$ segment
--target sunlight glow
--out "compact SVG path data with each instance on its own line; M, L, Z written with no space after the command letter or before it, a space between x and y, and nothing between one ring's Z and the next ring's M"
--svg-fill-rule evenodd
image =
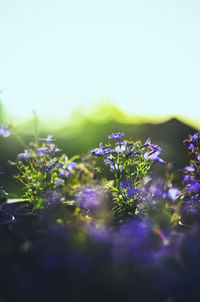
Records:
M27 117L32 115L32 110L43 116L56 119L64 119L70 116L72 112L78 108L88 109L98 102L107 98L118 106L124 111L131 114L152 116L167 115L181 115L200 122L199 111L200 105L200 92L199 88L200 42L199 38L200 28L200 5L199 1L171 0L166 2L157 0L147 1L131 0L92 1L70 0L44 1L34 0L24 1L7 0L1 2L0 7L1 14L0 25L1 44L0 53L0 89L5 89L0 96L8 112L16 116Z

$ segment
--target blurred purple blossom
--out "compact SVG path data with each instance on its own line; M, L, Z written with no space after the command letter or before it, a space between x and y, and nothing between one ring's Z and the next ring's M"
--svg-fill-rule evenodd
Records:
M181 193L179 189L172 186L172 184L168 185L163 181L159 179L157 180L152 182L152 183L149 188L149 192L155 197L158 197L162 199L166 199L168 198L173 201L174 200L179 196L180 196Z
M87 233L92 239L98 243L107 243L112 242L112 239L113 235L110 229L106 228L104 225L100 224L96 224L90 223L91 224L86 224L85 229Z
M155 196L161 197L162 198L166 198L167 194L166 195L165 185L164 181L163 181L159 179L157 180L152 182L152 183L149 189L150 193L151 193Z
M55 185L62 185L64 182L64 180L60 178L57 178L54 182Z
M75 199L77 204L81 207L87 209L93 209L98 208L101 204L104 198L104 193L101 188L94 187L90 186L84 186L78 190L75 194Z
M69 171L72 171L77 165L77 163L73 162L69 162L68 167L67 167Z
M139 192L139 189L135 189L133 186L129 186L127 189L126 193L127 197L131 199L135 194Z
M48 135L47 138L39 138L39 140L44 141L48 144L49 144L53 141L54 141L56 140L52 138L53 136L52 135Z
M171 187L170 187L168 191L168 195L171 200L175 200L176 198L180 196L181 193L179 189Z
M6 126L5 123L0 123L0 136L6 137L10 136L10 132Z
M116 236L115 249L115 256L117 256L118 260L125 261L129 260L136 261L137 265L139 262L142 265L148 264L151 265L157 261L161 257L167 255L169 249L170 241L166 235L162 232L155 229L155 222L151 220L146 219L138 220L132 220L122 226L119 231L118 236Z
M193 177L191 174L185 174L184 176L184 180L182 180L186 183L194 178Z
M16 156L20 159L24 159L22 158L27 159L31 158L31 155L29 151L25 149L24 152L25 153L21 153Z
M56 147L55 145L51 144L50 144L47 146L36 149L37 154L40 158L41 157L44 155L46 155L61 151L61 150Z
M64 169L60 169L59 172L60 177L61 176L67 177L71 174L70 173L69 171Z
M45 154L46 156L48 153L48 148L46 147L42 148L39 148L35 150L39 153L36 154L40 157L41 157Z
M186 191L188 192L195 191L193 192L198 192L200 189L200 183L195 180L195 179L188 181L186 185Z
M122 144L121 146L119 145L118 145L114 148L114 152L117 153L121 152L122 154L126 149L125 145Z
M124 189L128 187L131 183L131 179L124 179L121 184L121 188Z
M62 150L58 148L54 145L52 143L51 145L50 143L48 152L52 154L52 153L59 152Z
M192 165L194 164L190 164L190 166L186 166L184 169L185 171L190 172L194 172L195 170L194 166Z

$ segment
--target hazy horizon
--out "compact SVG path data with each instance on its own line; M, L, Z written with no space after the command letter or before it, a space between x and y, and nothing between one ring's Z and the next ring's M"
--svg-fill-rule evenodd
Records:
M175 118L188 125L197 129L200 129L200 122L195 121L179 115L169 115L157 116L139 115L129 114L120 109L117 105L106 100L93 105L91 108L85 108L85 110L81 110L81 108L78 108L72 112L70 114L67 118L59 119L56 115L50 114L42 115L37 112L33 110L31 116L22 117L15 115L9 113L6 109L3 103L0 98L0 118L2 122L10 123L14 126L18 127L23 128L23 126L32 121L34 121L34 116L37 116L38 121L43 130L58 130L64 127L74 127L79 126L87 121L103 124L109 122L115 121L124 124L131 124L158 123L162 123Z

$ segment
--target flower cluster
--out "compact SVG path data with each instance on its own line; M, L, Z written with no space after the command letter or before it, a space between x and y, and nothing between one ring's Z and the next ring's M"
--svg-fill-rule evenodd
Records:
M191 135L190 134L188 139L184 140L184 142L187 146L189 153L193 157L190 162L190 165L185 167L184 171L185 175L184 176L184 182L186 185L186 191L189 192L198 192L200 189L200 133L195 133L197 134Z
M196 214L200 209L200 132L198 132L193 135L189 135L188 139L184 140L184 143L187 147L192 158L190 161L190 165L186 166L184 169L184 176L183 181L185 185L185 192L183 195L184 201L182 209L182 211L188 214Z
M141 184L143 179L150 171L151 166L153 162L165 164L165 162L160 157L161 152L164 150L160 147L151 143L150 138L143 144L139 141L134 142L126 140L121 141L121 137L125 134L120 132L118 133L114 133L107 138L116 140L113 147L111 143L103 146L103 143L100 143L99 148L96 148L91 151L91 154L95 156L104 158L104 163L108 166L114 177L114 184L109 186L115 194L115 203L114 210L120 215L126 215L124 216L135 214L139 203L142 198L138 198L138 189Z
M43 138L39 139L42 143L39 147L37 143L32 143L28 149L25 149L23 153L18 154L18 160L14 164L17 168L19 172L16 177L20 182L24 184L25 188L25 196L30 202L34 204L35 209L44 207L46 198L45 197L49 191L55 190L59 186L66 185L69 181L69 177L72 172L77 165L74 161L77 157L77 155L70 159L64 154L59 155L60 151L54 143L51 143L56 140L51 138L53 136L49 136L43 140ZM49 203L49 199L48 197L48 205Z
M189 301L194 297L195 301L199 301L200 293L198 284L200 275L199 270L200 235L199 220L200 214L196 220L193 214L200 213L200 132L192 135L185 141L192 159L183 171L183 187L177 178L178 174L173 175L172 171L165 171L166 175L159 178L151 174L153 163L166 164L161 155L163 150L160 146L152 144L149 137L146 142L127 140L122 140L124 133L118 132L108 136L109 144L102 143L89 154L80 159L81 163L76 163L77 156L69 158L56 146L54 138L50 135L45 138L40 138L33 143L17 156L17 160L13 164L18 170L16 177L24 186L24 196L33 205L34 209L44 209L42 215L33 215L33 224L31 228L31 235L29 241L29 231L25 243L31 243L29 252L26 245L21 246L21 240L16 241L20 243L19 253L26 251L26 257L35 257L30 263L38 263L37 270L46 278L48 272L58 272L62 278L66 278L61 284L67 284L73 277L77 285L77 268L81 278L87 275L93 277L94 270L103 275L114 277L120 281L120 288L125 287L125 294L130 293L130 301ZM20 232L31 222L30 216L26 219L21 219L11 226L10 231L16 227L16 232ZM96 168L95 163L96 158L100 158L108 169L108 175ZM184 214L183 210L193 215L194 226L190 226L183 221ZM0 136L8 136L5 125L1 125ZM60 291L60 279L57 273L50 276L58 280ZM103 176L102 180L95 178L95 171ZM4 193L0 189L0 200ZM32 228L35 232L32 240ZM106 291L108 278L101 278L106 280ZM8 205L4 203L1 208ZM26 260L26 273L28 268Z

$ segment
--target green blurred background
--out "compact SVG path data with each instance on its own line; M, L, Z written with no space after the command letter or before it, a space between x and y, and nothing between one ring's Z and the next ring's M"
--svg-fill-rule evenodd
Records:
M78 111L74 112L69 120L59 128L53 125L50 127L38 119L37 114L33 111L33 117L22 123L15 124L6 112L1 104L1 121L10 121L15 130L10 137L6 138L1 137L1 150L0 165L5 174L2 178L2 182L6 190L10 193L18 192L20 195L20 187L12 177L14 171L13 167L8 165L8 160L14 161L19 153L23 152L24 148L32 141L34 141L35 131L36 126L40 138L43 138L50 134L56 138L56 142L59 148L70 157L77 154L82 155L87 154L92 149L98 146L100 142L108 143L108 135L114 132L125 132L124 139L140 140L144 143L149 136L151 139L152 143L160 145L163 149L162 158L166 161L175 164L176 169L181 169L188 164L189 158L186 148L182 141L190 135L198 131L198 126L177 118L170 117L163 119L157 119L151 120L148 118L128 115L122 112L117 106L110 103L105 103L100 106L94 107L90 114L85 115ZM164 167L158 169L158 173L164 173ZM24 147L22 141L25 143ZM99 163L101 167L101 160Z

